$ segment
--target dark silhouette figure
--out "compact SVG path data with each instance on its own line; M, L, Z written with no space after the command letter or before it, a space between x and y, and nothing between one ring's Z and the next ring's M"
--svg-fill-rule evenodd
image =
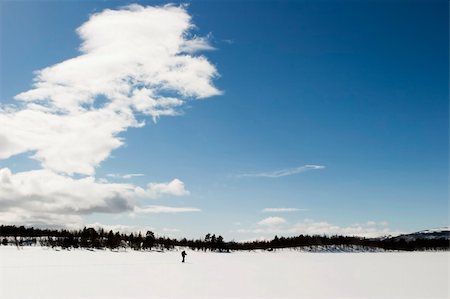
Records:
M185 261L185 256L188 254L184 251L183 250L181 254L182 256L182 263L186 262Z

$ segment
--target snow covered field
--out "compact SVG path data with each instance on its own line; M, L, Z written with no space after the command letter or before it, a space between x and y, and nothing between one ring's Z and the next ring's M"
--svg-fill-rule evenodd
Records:
M449 298L449 252L369 253L306 253L286 250L275 252L256 252L208 253L188 251L187 263L181 264L180 252L137 252L133 251L121 252L76 250L68 251L58 251L37 247L29 247L19 250L11 246L1 246L0 251L0 299L19 298L219 298L402 298Z

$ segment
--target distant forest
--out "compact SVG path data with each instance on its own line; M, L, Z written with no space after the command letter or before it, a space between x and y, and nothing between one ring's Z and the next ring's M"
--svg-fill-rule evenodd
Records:
M368 238L344 236L302 235L291 237L280 237L276 236L271 240L246 242L226 241L222 236L208 233L203 239L173 239L166 237L156 237L152 231L147 231L144 236L140 233L123 234L119 232L107 231L103 229L85 228L78 230L64 230L40 229L21 226L9 226L1 225L0 230L1 246L27 246L36 245L67 249L74 248L99 249L113 249L129 248L136 250L171 250L178 246L188 247L193 250L224 252L240 250L254 250L261 249L269 251L282 248L288 248L318 246L355 246L364 247L368 249L379 248L387 250L402 250L406 251L423 250L450 250L450 244L448 239L433 239L421 238L410 240L402 238Z

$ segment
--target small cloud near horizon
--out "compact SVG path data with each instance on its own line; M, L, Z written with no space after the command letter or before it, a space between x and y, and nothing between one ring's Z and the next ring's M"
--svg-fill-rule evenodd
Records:
M262 226L268 227L272 227L277 226L283 224L287 222L284 218L280 217L268 217L258 222L257 225Z
M235 231L244 234L254 234L270 236L279 234L277 235L291 236L303 234L304 235L325 235L330 236L334 235L353 236L366 237L366 238L386 236L394 236L402 234L404 232L397 230L393 230L387 226L387 222L385 221L380 222L370 221L364 224L358 224L356 223L349 226L341 226L324 221L318 221L307 219L297 222L292 225L282 225L287 223L286 219L279 217L269 217L260 221L250 228L241 228Z

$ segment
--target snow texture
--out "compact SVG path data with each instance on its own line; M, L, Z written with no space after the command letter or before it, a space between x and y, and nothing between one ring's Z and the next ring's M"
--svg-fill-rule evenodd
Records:
M23 298L218 298L421 298L449 298L449 252L323 253L310 253L291 250L220 253L206 253L187 250L186 263L182 264L180 251L164 252L146 252L128 251L124 252L77 250L55 250L39 247L25 247L19 250L12 246L1 246L0 251L0 299Z

